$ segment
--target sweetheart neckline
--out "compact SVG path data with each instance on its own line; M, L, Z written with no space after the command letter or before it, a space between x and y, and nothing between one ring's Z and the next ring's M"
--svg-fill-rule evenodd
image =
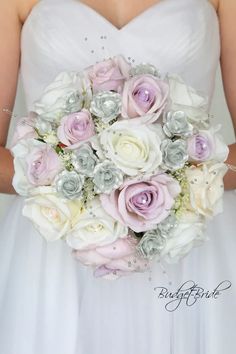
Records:
M119 32L121 32L125 30L126 28L130 26L134 23L139 20L150 12L162 5L165 1L166 2L170 0L160 0L151 5L145 9L144 10L121 27L120 28L115 25L110 21L103 15L91 7L79 0L78 3L84 7L86 9L92 13L104 22L108 24L110 27Z
M81 6L89 12L109 26L112 30L118 32L116 33L121 33L143 18L144 16L155 9L165 5L165 4L170 2L172 0L161 0L148 7L147 9L143 11L132 19L126 24L120 28L119 28L114 25L107 19L91 7L87 5L79 0L73 0L76 4ZM39 8L41 4L45 2L47 0L38 0L36 4L32 7L29 14L23 24L22 29L22 31L25 25L30 19L32 14ZM214 6L210 1L211 0L205 0L205 2L214 13L218 21L218 18L216 10Z

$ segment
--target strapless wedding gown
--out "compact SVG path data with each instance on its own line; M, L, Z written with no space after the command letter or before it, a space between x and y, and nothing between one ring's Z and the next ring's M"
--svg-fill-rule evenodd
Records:
M196 248L178 264L172 265L155 264L151 274L146 273L138 274L112 281L94 278L91 269L84 267L71 257L70 250L63 242L47 243L39 236L29 221L21 215L23 198L16 196L1 223L0 234L0 354L223 354L235 354L236 292L235 288L236 248L236 195L233 191L225 192L225 208L223 214L215 218L208 226L209 240L203 246ZM149 8L119 30L91 8L77 0L40 0L33 9L23 27L21 46L21 71L28 109L32 109L34 100L38 98L47 84L62 70L79 70L109 56L121 53L133 64L144 61L154 63L162 73L178 73L191 85L209 96L209 109L214 88L215 78L220 52L219 24L214 8L207 0L163 0ZM222 280L232 281L232 287L217 299L202 299L189 308L184 302L175 312L168 312L165 308L166 300L158 298L155 287L164 286L173 291L185 281L192 280L207 290L213 290Z

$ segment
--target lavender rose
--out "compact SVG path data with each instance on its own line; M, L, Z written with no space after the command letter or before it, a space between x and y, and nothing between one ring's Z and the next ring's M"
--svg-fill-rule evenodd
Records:
M126 180L124 184L118 189L109 195L101 195L101 200L103 208L114 218L130 228L136 232L141 232L153 229L169 215L174 202L175 197L180 193L180 186L178 182L168 175L164 173L153 176L153 177L148 180L144 180L140 181L136 180Z
M123 91L122 103L122 116L125 118L134 118L146 115L150 115L150 121L147 123L152 123L158 119L160 115L163 111L166 105L169 92L169 88L166 82L154 76L149 74L139 75L133 77L125 83Z
M92 118L90 113L87 109L83 109L77 113L73 113L62 118L60 125L57 131L57 135L60 141L67 146L73 147L73 145L79 142L84 141L95 135L95 129Z
M228 153L228 147L224 142L221 136L216 132L219 130L219 126L213 127L208 130L200 130L199 132L188 139L188 145L187 150L188 148L189 159L192 161L203 162L209 160L213 160L219 162L223 162L227 159Z
M125 60L123 56L119 55L113 58L103 61L96 64L87 68L88 76L92 83L92 88L94 93L101 91L114 91L119 93L123 90L124 81L129 78L129 71L131 67L129 63Z
M200 133L195 135L188 140L188 152L190 156L191 159L198 161L204 161L208 160L213 150L212 141L209 141L208 137L205 135Z

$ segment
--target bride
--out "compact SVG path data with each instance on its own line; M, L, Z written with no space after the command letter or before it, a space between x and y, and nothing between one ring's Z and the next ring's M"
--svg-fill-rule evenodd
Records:
M153 267L152 274L142 273L112 281L94 278L90 269L83 266L73 259L68 248L62 243L49 244L41 238L27 219L21 215L23 198L16 195L0 226L0 353L5 354L204 354L233 354L235 346L236 291L234 287L236 262L235 253L236 247L235 222L236 196L233 191L236 187L235 172L229 171L225 177L224 213L215 218L208 226L209 241L194 250L177 264L164 266L157 264ZM100 1L58 0L0 0L0 107L12 110L14 104L19 68L22 76L28 111L32 108L33 103L59 72L65 70L80 70L107 55L123 54L131 63L145 61L153 63L162 72L179 73L188 84L209 96L209 110L214 87L216 69L220 58L226 99L236 129L236 51L235 0L120 0ZM220 291L218 295L199 299L191 307L186 299L174 312L168 312L165 306L168 301L158 296L157 287L165 287L174 292L186 281L193 282L210 294L224 281L233 284L229 289ZM0 193L16 194L12 186L13 170L12 155L5 146L9 127L9 115L1 109L0 130ZM231 144L228 164L236 165L236 144Z

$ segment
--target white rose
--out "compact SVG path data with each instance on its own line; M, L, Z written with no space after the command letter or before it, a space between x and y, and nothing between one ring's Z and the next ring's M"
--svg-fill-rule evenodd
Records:
M65 115L73 112L80 111L83 106L88 106L92 96L90 84L89 79L81 73L77 72L61 72L55 79L51 84L46 87L43 94L39 100L35 101L34 106L34 111L43 119L50 122L58 122Z
M128 228L124 226L120 223L107 214L102 207L99 199L95 197L90 203L87 209L81 214L79 219L77 223L72 231L67 237L67 242L69 246L75 249L84 249L109 244L117 240L118 238L127 236L128 232Z
M189 183L190 199L190 203L193 210L204 216L211 217L220 213L223 209L222 202L222 198L224 191L224 187L223 178L228 169L226 165L222 163L215 164L204 164L197 166L192 166L186 170L186 175Z
M183 216L178 219L177 224L170 232L166 241L166 243L161 255L169 263L174 263L179 261L183 257L188 254L190 250L194 247L199 245L207 238L205 234L205 221L204 217L199 216L192 212L186 212Z
M35 227L44 238L48 241L54 241L65 237L70 231L77 222L81 212L82 208L81 203L77 200L69 201L58 197L52 187L39 187L33 191L34 196L26 199L25 205L23 209L23 215L30 219L33 223Z
M141 173L149 173L157 170L162 162L162 154L160 148L162 137L161 127L158 125L153 126L153 125L146 126L146 125L127 120L114 123L111 127L101 133L100 138L100 142L104 150L106 157L114 162L115 165L126 174L130 176L135 176Z
M173 111L177 111L182 110L187 114L189 122L194 124L198 126L208 126L208 120L209 118L207 110L208 108L208 97L204 96L199 93L193 88L189 86L184 82L180 76L176 75L169 75L168 79L170 90L170 98L171 104L170 102L171 107L170 107Z

